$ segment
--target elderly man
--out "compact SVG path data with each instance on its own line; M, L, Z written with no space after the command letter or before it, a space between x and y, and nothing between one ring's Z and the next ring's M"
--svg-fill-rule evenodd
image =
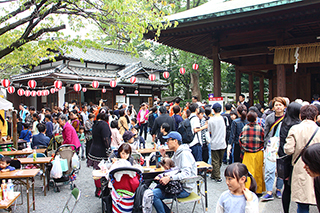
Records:
M173 154L172 159L177 167L179 168L179 172L171 176L165 176L160 179L160 184L165 185L171 180L181 180L192 177L197 176L197 168L195 160L188 145L185 144L181 145L182 141L182 138L179 132L173 131L168 134L168 135L163 137L164 139L168 139L167 143L169 148L174 151L174 156ZM170 213L170 208L161 201L164 199L171 198L175 195L169 195L167 194L159 188L155 188L153 191L154 197L154 201L153 205L158 213ZM195 182L193 183L183 183L183 191L176 196L179 198L184 198L189 196L196 184ZM162 156L165 156L165 149L160 149Z
M63 141L64 139L63 144L71 144L76 146L76 150L77 149L81 146L81 144L79 140L78 136L73 126L69 123L68 124L68 119L66 115L61 115L58 120L58 122L63 129L62 131Z

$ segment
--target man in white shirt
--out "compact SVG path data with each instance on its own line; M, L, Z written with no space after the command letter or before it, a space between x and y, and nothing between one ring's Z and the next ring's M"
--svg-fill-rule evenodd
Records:
M202 127L200 127L200 121L197 115L198 115L199 111L199 105L198 107L197 103L193 103L189 106L189 110L191 111L189 118L192 132L194 135L193 141L189 144L189 146L196 161L202 161L202 147L201 132L202 130L207 128L207 124Z
M208 124L208 131L210 132L211 138L210 136L211 152L211 161L213 169L211 175L211 179L215 180L218 183L222 181L220 174L220 168L222 163L223 157L226 147L225 136L226 138L226 129L224 120L220 113L221 113L221 106L219 103L215 103L212 107L213 110L215 115L209 119Z
M83 122L83 126L85 124L88 119L89 114L87 110L87 105L84 105L82 108L82 112L79 114L82 116Z

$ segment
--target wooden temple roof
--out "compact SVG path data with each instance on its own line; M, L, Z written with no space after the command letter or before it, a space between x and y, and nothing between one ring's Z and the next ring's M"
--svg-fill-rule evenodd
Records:
M320 1L316 0L310 0L306 1L298 0L232 0L218 3L215 1L211 1L196 8L172 15L167 17L171 22L178 21L180 25L162 31L158 42L176 48L197 54L212 59L213 55L213 46L219 46L219 56L222 61L228 62L236 65L241 69L248 71L257 71L274 69L273 58L274 53L268 48L279 45L284 45L301 44L319 42L320 37ZM149 32L145 38L154 38L153 32Z

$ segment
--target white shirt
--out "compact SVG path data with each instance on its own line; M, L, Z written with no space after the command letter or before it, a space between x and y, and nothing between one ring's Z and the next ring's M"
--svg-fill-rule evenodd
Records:
M200 120L195 113L191 113L191 116L190 114L189 119L191 118L190 122L191 126L192 133L194 134L194 138L192 142L189 145L189 147L191 147L197 144L198 143L200 143L202 145L201 135L201 131L199 131L196 133L194 133L194 129L196 128L200 128Z
M210 141L211 146L211 150L218 150L225 149L226 147L226 128L224 120L222 116L221 115L219 116L214 116L209 119L208 124L208 130L211 134Z

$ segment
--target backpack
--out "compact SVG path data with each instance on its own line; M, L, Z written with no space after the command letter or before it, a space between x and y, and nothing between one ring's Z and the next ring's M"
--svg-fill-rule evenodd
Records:
M191 118L187 118L181 122L179 124L178 129L177 131L181 134L182 138L182 142L186 144L188 144L192 142L194 138L194 135L191 128L191 124L190 122L192 118L196 117L197 116L192 116Z
M153 200L153 191L150 189L148 187L145 183L140 183L140 184L136 190L135 193L133 210L132 213L150 213L152 212Z

